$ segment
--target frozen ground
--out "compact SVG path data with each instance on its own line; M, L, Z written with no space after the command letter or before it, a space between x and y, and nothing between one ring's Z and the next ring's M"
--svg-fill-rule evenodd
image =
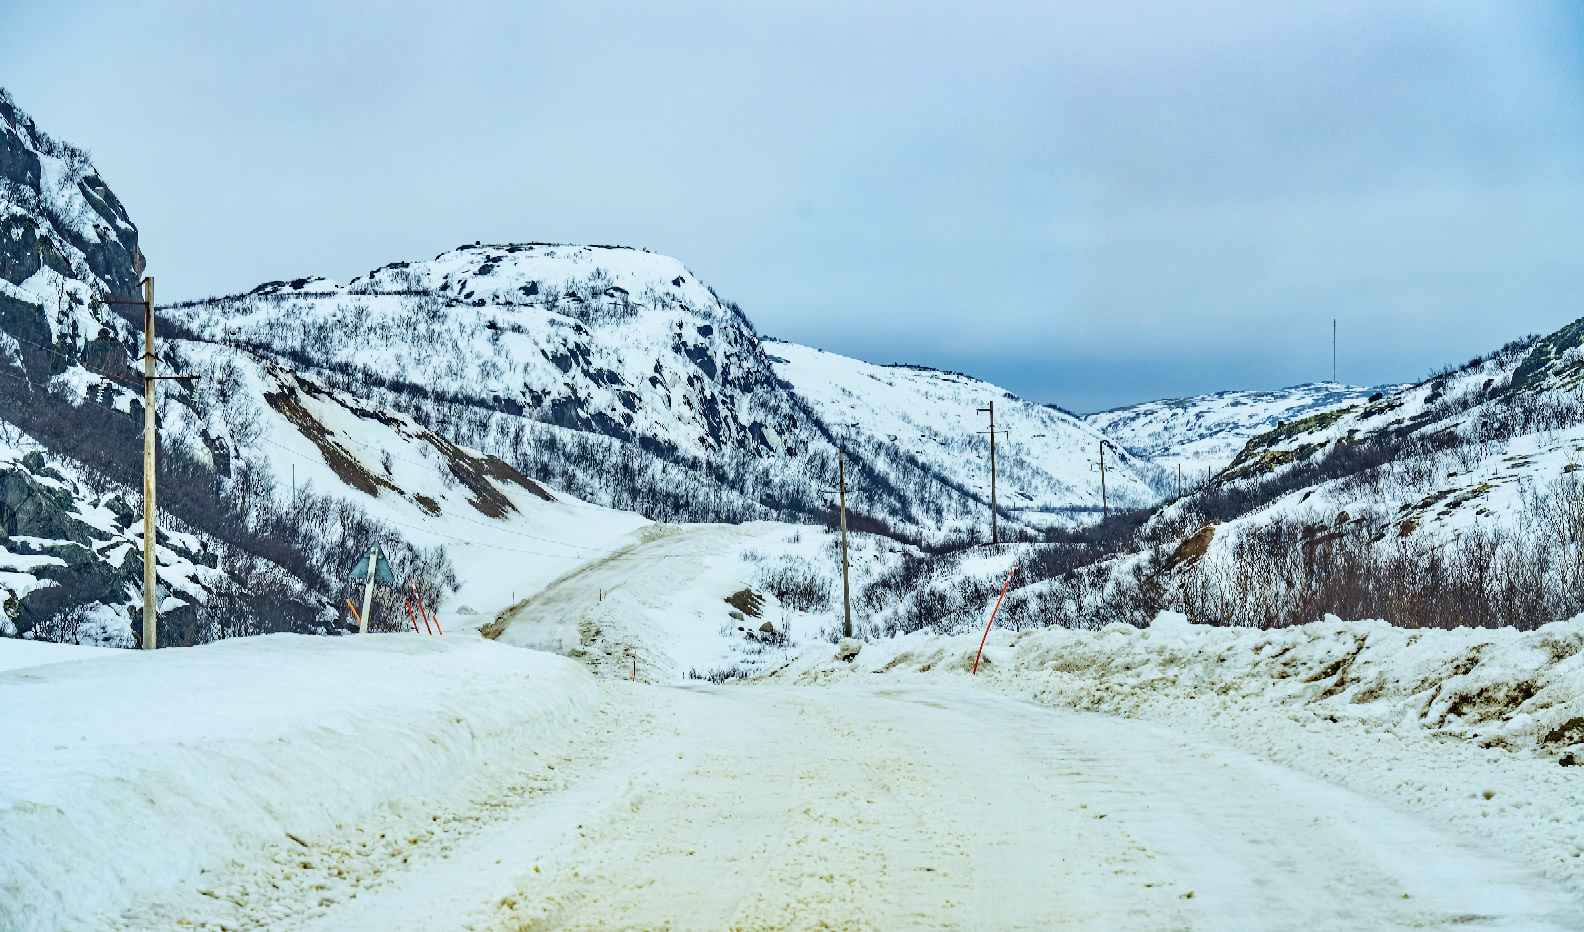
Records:
M1579 853L1579 773L1541 752L1481 748L1474 732L1444 736L1383 714L1414 691L1358 702L1320 697L1334 633L1198 631L1167 623L1148 633L995 635L989 667L973 680L964 671L975 639L907 638L868 644L850 666L816 643L770 680L732 687L660 687L592 674L570 660L472 637L258 638L150 655L103 653L0 673L0 703L29 713L7 719L8 756L0 763L0 927L24 929L960 929L1577 929L1584 925L1577 871L1552 859ZM1533 658L1536 681L1560 703L1573 667ZM1476 653L1499 662L1543 641L1493 637ZM1434 643L1386 671L1434 667ZM1572 622L1544 635L1564 646L1579 634ZM1357 651L1352 666L1367 679L1372 659Z
M762 564L783 556L800 559L813 568L840 567L826 552L835 538L819 528L753 521L742 525L650 525L634 532L637 542L572 570L541 590L500 612L484 629L505 644L565 654L578 659L595 672L632 675L632 655L637 652L637 678L642 681L670 683L714 670L782 663L786 652L817 638L820 628L839 618L839 568L825 581L838 595L835 611L812 615L782 610L773 593L757 581ZM759 617L734 617L734 606L725 601L735 593L756 585L765 600ZM769 622L780 636L771 645L749 634ZM876 539L865 535L861 545L854 534L854 553L872 558Z
M1264 760L1383 802L1428 823L1448 826L1487 848L1533 864L1584 902L1584 767L1584 744L1584 618L1554 623L1532 632L1460 629L1411 631L1376 622L1328 621L1277 631L1201 627L1166 614L1145 632L1116 624L1101 632L1066 631L992 632L976 685L1040 705L1087 710L1158 723L1176 733L1238 749ZM812 684L889 683L935 685L963 683L980 639L978 634L949 637L914 635L868 644L851 665L810 650L772 676L772 681ZM1160 781L1177 779L1163 770Z
M509 649L474 638L397 635L333 638L274 635L150 653L0 640L0 822L0 930L106 927L101 914L120 912L139 891L155 902L210 887L209 875L231 863L279 854L292 835L311 840L344 825L350 839L377 813L417 838L431 827L413 815L430 800L495 768L564 746L578 716L593 714L594 683L571 663L542 653ZM268 912L274 894L257 890L227 894ZM318 897L333 900L357 891L342 885Z

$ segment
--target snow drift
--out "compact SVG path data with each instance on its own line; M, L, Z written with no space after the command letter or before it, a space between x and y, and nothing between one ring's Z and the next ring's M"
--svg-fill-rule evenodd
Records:
M1573 766L1584 762L1584 616L1523 633L1512 629L1408 630L1377 621L1326 621L1276 630L1191 626L1179 615L1164 613L1145 631L1117 623L1097 632L1056 628L991 634L977 683L1034 702L1155 720L1203 734L1303 772L1443 819L1539 867L1584 896L1584 771ZM954 636L915 634L866 644L850 664L834 658L832 650L811 648L767 679L807 683L963 680L973 663L980 633Z
M118 652L0 640L0 707L11 711L0 762L0 928L22 932L52 929L122 910L137 895L173 882L199 882L199 870L272 843L303 839L386 807L435 795L459 775L511 753L525 753L569 729L592 701L594 685L576 664L548 654L502 647L473 637L420 638L400 635L336 638L274 635L230 640L180 651Z

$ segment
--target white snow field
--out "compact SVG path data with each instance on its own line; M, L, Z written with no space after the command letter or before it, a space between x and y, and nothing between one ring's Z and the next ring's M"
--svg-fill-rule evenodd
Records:
M975 684L1031 703L1152 721L1198 739L1222 744L1392 806L1420 820L1462 832L1479 846L1527 862L1584 902L1584 766L1584 749L1584 616L1523 633L1512 630L1406 630L1377 621L1326 621L1274 631L1189 625L1179 614L1163 613L1147 631L1116 623L1097 633L1053 628L1018 633L992 630ZM960 684L973 662L982 634L953 636L909 635L868 644L850 665L812 649L768 678L770 682ZM1154 773L1168 783L1178 778L1170 769Z
M474 775L560 747L595 710L593 680L567 660L470 638L393 635L335 638L270 635L151 653L0 640L0 707L8 711L0 733L0 930L104 928L141 893L155 902L209 888L209 875L231 863L278 855L292 835L308 841L345 825L349 838L378 811L389 820ZM151 920L150 927L172 928L165 920Z
M0 929L1029 929L1160 930L1576 929L1584 927L1580 769L1560 766L1540 737L1578 701L1584 620L1531 632L1404 632L1373 623L1329 623L1277 632L1198 629L1165 616L1147 631L993 633L979 677L967 673L978 638L912 636L868 643L850 664L816 641L759 680L727 687L631 684L616 670L477 638L269 636L155 653L84 651L80 662L39 654L0 664L0 702L7 708L0 792ZM662 576L658 588L727 584L725 567L704 560L689 580ZM1513 686L1534 704L1526 724L1491 710ZM678 614L666 604L649 621L658 628Z

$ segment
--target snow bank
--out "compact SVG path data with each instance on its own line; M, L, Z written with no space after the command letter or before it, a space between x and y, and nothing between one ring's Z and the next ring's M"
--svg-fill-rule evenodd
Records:
M1148 631L1117 624L1098 632L1045 629L1020 633L992 631L976 683L1030 701L1168 722L1363 793L1427 812L1532 863L1584 897L1584 767L1557 765L1584 764L1584 616L1534 630L1408 630L1377 621L1342 622L1330 616L1321 623L1270 631L1189 625L1181 615L1163 614ZM851 663L836 660L829 646L812 647L768 679L805 683L898 680L963 682L973 662L979 634L954 636L917 634L867 644Z
M430 796L498 751L563 735L594 700L594 682L583 670L563 658L505 647L472 637L420 638L405 635L329 638L271 635L178 650L84 653L88 658L69 663L33 644L0 640L0 707L7 711L0 738L0 929L54 929L69 920L119 911L137 894L195 877L201 868L294 834L303 839L407 797Z
M87 659L94 657L118 657L126 654L123 649L61 644L10 638L0 640L0 673L12 670Z

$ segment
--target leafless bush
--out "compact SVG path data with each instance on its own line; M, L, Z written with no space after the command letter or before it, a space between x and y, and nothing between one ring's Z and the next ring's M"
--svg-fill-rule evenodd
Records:
M1195 566L1160 603L1202 623L1270 628L1310 622L1328 613L1350 618L1381 618L1405 627L1512 627L1527 629L1584 611L1584 484L1571 472L1546 486L1525 491L1518 521L1512 529L1473 527L1447 539L1397 534L1380 516L1365 516L1331 528L1282 518L1240 531L1226 554Z
M793 556L783 556L769 565L761 565L754 578L757 587L774 595L783 607L802 612L824 612L831 608L833 583L820 569L807 559Z

